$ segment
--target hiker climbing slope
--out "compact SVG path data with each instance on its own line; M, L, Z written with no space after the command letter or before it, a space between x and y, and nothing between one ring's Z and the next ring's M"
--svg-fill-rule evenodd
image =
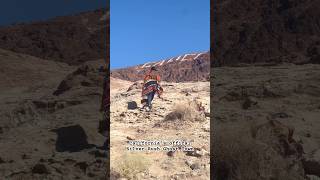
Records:
M150 71L146 74L144 78L144 82L142 90L142 98L141 102L143 105L142 109L144 109L144 108L148 111L150 111L152 108L152 102L154 98L155 94L158 94L159 99L163 91L162 87L160 85L160 77L157 71L156 67L151 67Z

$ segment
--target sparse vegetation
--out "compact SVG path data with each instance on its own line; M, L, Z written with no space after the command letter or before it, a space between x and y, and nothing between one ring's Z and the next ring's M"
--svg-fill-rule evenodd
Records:
M141 154L131 153L127 153L120 158L118 163L115 164L114 171L115 171L120 174L121 177L124 177L133 180L138 179L137 174L143 172L147 171L151 161Z
M203 112L198 110L199 103L195 101L191 101L189 102L176 104L172 112L171 112L165 117L165 121L177 121L177 120L185 122L204 121L205 119L204 113Z
M299 163L292 164L292 161L285 159L275 150L269 145L256 140L250 134L249 128L237 127L234 126L223 129L219 128L215 131L214 139L214 143L212 144L214 165L213 166L213 174L217 180L257 180L272 179L276 180L285 179L290 179L294 180L303 179L303 171Z

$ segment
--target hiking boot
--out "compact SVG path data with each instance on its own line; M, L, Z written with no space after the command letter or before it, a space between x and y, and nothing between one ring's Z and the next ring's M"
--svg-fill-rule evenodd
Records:
M141 111L143 111L147 106L148 105L144 105L140 108L138 109Z
M151 111L151 108L150 107L146 107L146 111L149 112Z

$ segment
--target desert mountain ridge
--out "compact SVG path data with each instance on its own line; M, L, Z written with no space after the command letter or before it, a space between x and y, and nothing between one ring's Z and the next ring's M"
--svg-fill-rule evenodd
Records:
M124 68L119 69L111 70L111 77L112 77L129 81L136 81L141 80L146 72L152 67L156 67L163 81L172 82L176 82L199 81L205 81L209 79L210 69L210 52L203 52L199 53L189 53L167 59L162 60L158 61L149 62L135 66Z
M48 20L28 23L23 23L2 27L0 27L0 48L11 51L31 55L43 59L64 62L70 65L78 65L83 63L83 62L100 59L106 59L108 56L109 50L109 32L109 11L104 8L68 16L64 16L53 18Z

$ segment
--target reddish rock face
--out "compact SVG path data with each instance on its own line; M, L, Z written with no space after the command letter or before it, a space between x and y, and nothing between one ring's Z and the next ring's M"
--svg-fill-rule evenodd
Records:
M210 69L210 52L203 52L205 53L186 54L168 59L154 62L151 62L137 66L120 69L117 69L110 72L112 77L131 81L135 81L142 80L144 76L150 69L153 65L157 68L158 72L161 77L162 81L174 82L197 81L205 81L209 79Z
M215 61L210 65L215 66L236 65L240 63L249 64L255 64L259 63L266 64L276 64L286 62L299 64L304 63L320 63L320 22L319 18L314 18L320 16L319 8L320 4L320 0L307 0L303 1L293 0L247 0L243 1L235 0L216 0L211 11L212 18L211 19L212 26L211 31L211 47Z
M0 48L39 57L43 59L65 62L71 65L77 65L87 61L101 59L107 59L109 52L109 26L109 12L105 9L99 9L97 10L70 16L59 17L46 21L23 24L13 25L6 27L0 27Z

